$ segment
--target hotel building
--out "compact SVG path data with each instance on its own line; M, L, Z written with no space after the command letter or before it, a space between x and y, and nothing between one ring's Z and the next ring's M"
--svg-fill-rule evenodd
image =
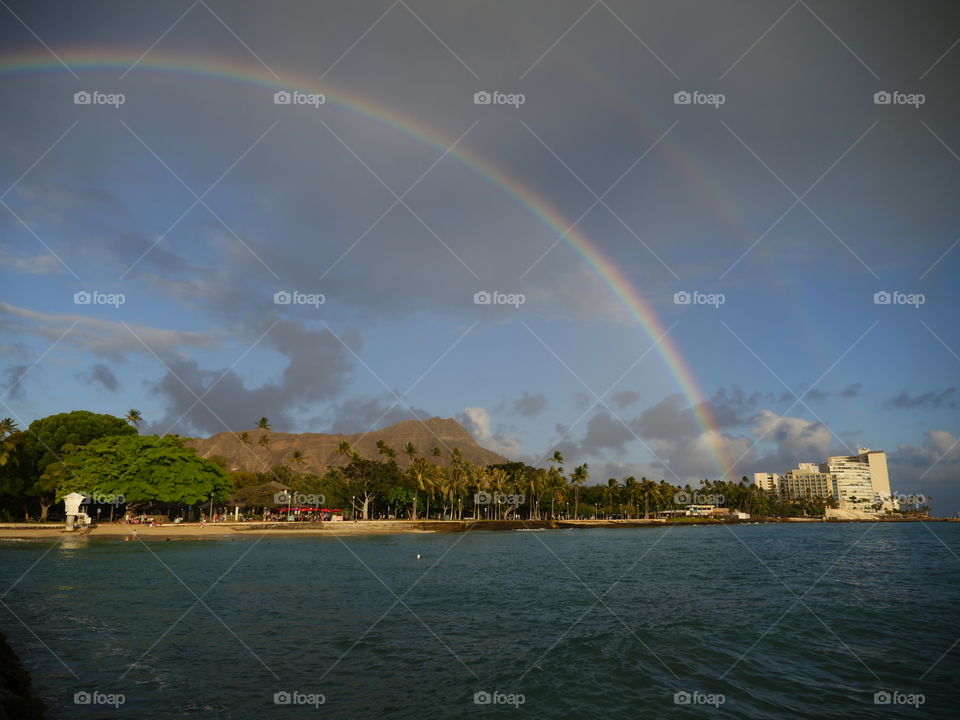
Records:
M816 463L799 463L797 468L786 472L780 482L780 493L791 498L833 498L839 500L840 496L837 477L828 472L824 472Z
M879 503L882 511L899 509L899 505L891 494L889 477L885 452L860 448L858 454L851 456L834 456L821 463L799 463L797 468L786 472L783 476L769 473L754 473L754 484L762 489L795 499L819 497L834 499L840 508L846 510L858 510L871 513L877 512L875 505Z
M764 473L758 472L754 474L754 484L758 487L769 492L779 492L780 484L780 475L776 473Z

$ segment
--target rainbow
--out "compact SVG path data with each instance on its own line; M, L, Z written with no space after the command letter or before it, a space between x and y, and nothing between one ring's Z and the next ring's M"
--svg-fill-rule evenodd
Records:
M733 465L723 446L723 436L690 370L674 342L653 310L613 261L606 256L600 247L538 193L489 161L459 144L447 154L513 198L564 240L605 283L632 318L636 320L653 341L666 366L689 403L692 411L709 444L720 476L724 476ZM306 76L286 74L280 81L260 65L229 65L198 56L166 56L154 51L138 62L138 55L85 49L60 54L64 61L75 72L86 70L97 72L117 70L119 76L136 64L135 72L175 73L263 87L272 91L283 90L325 94L326 101L400 132L445 153L456 142L411 117L326 82L320 84ZM60 71L66 73L65 67L48 53L32 52L0 56L0 75L10 75ZM686 157L683 161L688 173L693 162Z

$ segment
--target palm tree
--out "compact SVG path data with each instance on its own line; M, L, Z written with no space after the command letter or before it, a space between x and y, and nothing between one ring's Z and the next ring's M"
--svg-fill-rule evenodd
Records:
M584 463L583 465L577 466L571 476L570 481L574 486L575 492L575 509L574 518L578 518L579 493L580 489L586 482L589 477L588 464Z
M412 481L414 497L413 498L411 519L417 520L418 492L427 488L424 481L426 473L425 462L417 463L418 450L413 443L408 441L402 452L408 456L409 462L408 470L409 476Z
M271 430L272 428L269 421L268 417L261 417L257 423L257 428L261 430Z
M9 438L17 432L17 423L11 418L7 417L0 420L0 466L4 466L14 457L15 445Z
M624 481L624 498L631 511L630 515L637 515L637 502L639 486L634 476L629 476Z
M307 461L306 457L301 450L297 449L298 450L294 450L290 457L290 462L296 466L297 468L302 469L302 467Z
M337 455L351 461L356 459L357 455L349 442L343 441L338 445Z
M140 411L136 409L130 409L125 416L124 419L133 426L138 428L143 419Z
M257 445L265 451L264 468L268 470L269 464L268 462L270 453L272 440L270 436L265 433L258 438Z
M608 516L615 503L618 495L617 491L619 488L619 481L615 478L610 478L604 492L606 503L608 507Z
M547 471L545 481L546 491L550 499L550 517L553 521L556 517L555 509L557 501L563 503L567 490L566 480L556 467L552 467Z

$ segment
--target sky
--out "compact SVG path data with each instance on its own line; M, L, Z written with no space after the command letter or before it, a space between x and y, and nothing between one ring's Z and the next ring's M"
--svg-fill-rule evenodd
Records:
M121 415L131 406L144 413L144 432L198 436L249 429L264 415L278 432L364 432L407 418L456 417L483 446L539 466L559 448L570 466L588 462L592 482L630 475L678 483L774 472L866 447L888 451L894 491L927 496L939 515L960 512L960 331L953 315L958 309L960 153L960 13L950 2L587 2L447 2L419 0L368 2L56 2L5 0L0 13L0 409L20 423L78 408Z

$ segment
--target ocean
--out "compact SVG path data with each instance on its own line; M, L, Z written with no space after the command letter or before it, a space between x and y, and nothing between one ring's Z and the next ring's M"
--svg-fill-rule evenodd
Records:
M49 705L49 718L461 718L465 717L602 718L676 717L817 718L958 717L956 681L960 667L960 523L807 524L405 534L356 537L280 537L139 543L74 537L61 541L0 541L0 615L4 634L33 678L34 693Z

